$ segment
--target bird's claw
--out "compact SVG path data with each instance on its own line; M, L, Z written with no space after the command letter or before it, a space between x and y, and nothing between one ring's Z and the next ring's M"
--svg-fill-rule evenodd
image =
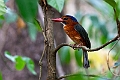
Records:
M80 49L78 47L81 45L74 44L70 44L71 47L75 50Z
M70 44L70 45L75 51L76 47L75 49L75 44Z

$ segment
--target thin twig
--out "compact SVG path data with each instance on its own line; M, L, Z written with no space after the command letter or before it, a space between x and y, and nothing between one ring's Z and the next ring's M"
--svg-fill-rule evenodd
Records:
M118 40L112 47L109 51L107 57L107 65L110 72L115 76L120 76L120 75L117 74L111 71L109 64L109 55L111 51L116 45L120 39L118 39Z
M79 74L68 74L70 75L65 75L58 78L57 80L60 80L64 78L76 76L82 75L83 76L96 77L98 77L106 80L110 80L112 79L102 77L98 75L93 75L89 74L91 75Z
M60 48L64 46L68 46L72 48L79 48L77 49L81 48L85 50L90 52L95 51L97 51L103 48L109 44L117 40L118 40L118 36L117 36L111 40L107 42L101 46L97 48L93 49L89 49L84 46L77 47L73 47L72 45L65 43L63 43L57 46L54 51L53 53L56 53Z
M39 80L41 80L42 74L42 61L45 54L46 49L47 45L46 46L47 41L46 34L46 26L42 27L41 25L41 27L44 39L44 48L43 52L39 61L40 69ZM39 24L40 26L40 23L37 19L37 21ZM45 1L43 0L42 0L43 2ZM44 4L45 4L45 3L44 2Z
M45 30L42 29L43 34L44 38L44 42L47 43L47 39L45 34Z
M46 48L46 47L45 45L43 52L39 61L40 69L39 80L41 80L42 74L42 61L45 54Z
M40 24L38 25L42 27L39 27L43 30L42 31L45 43L47 41L46 34L45 36L46 32L45 34L46 30L45 28L44 30L45 25L44 27L40 25L42 23L38 22L40 21L36 19L36 21Z

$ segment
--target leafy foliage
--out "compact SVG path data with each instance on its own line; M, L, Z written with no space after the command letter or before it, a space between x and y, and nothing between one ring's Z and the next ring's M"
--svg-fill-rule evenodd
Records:
M25 66L25 61L23 60L21 56L17 56L15 59L15 66L16 70L23 70L23 69Z
M5 56L10 60L15 63L15 69L20 71L24 69L25 65L26 65L28 69L32 74L36 75L36 72L34 70L34 64L33 60L28 57L24 57L16 55L14 56L13 56L9 53L11 52L5 51Z
M70 48L66 46L64 47L62 47L59 52L61 62L65 64L68 64L70 61Z
M0 80L3 80L2 76L2 72L0 70Z
M35 68L33 60L27 57L23 57L23 60L26 62L26 66L31 73L35 75L36 75L36 73L34 69Z
M112 6L114 9L116 6L116 2L113 0L103 0Z
M81 50L77 51L79 50L75 50L75 58L77 63L81 68L82 66L82 51Z
M18 7L20 13L23 18L26 22L33 22L35 17L36 17L37 11L37 0L15 0L16 3Z
M6 11L6 7L5 4L3 0L0 0L0 26L1 28L4 18L5 20L4 15Z
M120 13L119 15L120 9L120 0L114 0L116 1L116 5L115 9L116 9L117 16L120 20Z
M0 0L0 16L4 14L6 12L6 8L5 4L3 0Z
M60 12L62 11L64 4L64 0L47 0L48 4L52 6L54 8Z
M42 29L40 24L38 20L35 19L34 22L34 24L36 28L39 32L42 32Z
M37 33L37 29L35 25L36 24L34 24L30 22L27 23L29 27L28 28L29 35L32 41L35 41L36 39Z
M32 41L35 41L36 39L38 29L37 31L38 28L39 30L41 29L37 27L41 27L35 22L35 20L37 13L38 7L38 3L37 5L38 0L15 0L19 10L21 16L23 17L24 21L26 21L27 25L28 25L28 29L29 35Z
M27 22L28 27L29 25L28 29L29 35L32 41L35 41L37 36L37 32L40 31L41 33L42 30L40 25L38 21L36 20L35 19L33 23L31 22Z

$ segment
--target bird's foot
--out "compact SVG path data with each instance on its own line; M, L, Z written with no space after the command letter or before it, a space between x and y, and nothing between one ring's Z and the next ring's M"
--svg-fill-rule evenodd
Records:
M78 47L81 45L75 44L70 44L71 47L75 50L80 49Z
M79 49L77 50L81 49L80 46L81 48L81 44L78 44L76 45L76 49Z

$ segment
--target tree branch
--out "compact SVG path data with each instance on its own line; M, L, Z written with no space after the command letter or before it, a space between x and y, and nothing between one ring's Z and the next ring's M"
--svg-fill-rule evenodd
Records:
M42 74L42 61L45 54L46 48L47 46L44 44L45 45L43 51L43 52L39 61L40 69L39 80L41 80Z
M60 48L64 46L68 46L74 49L74 48L79 49L81 48L85 50L90 52L95 51L97 51L103 48L109 44L117 40L118 40L119 37L117 36L111 40L107 42L101 46L97 48L93 49L89 49L84 46L77 47L73 47L72 45L65 43L63 43L57 46L54 51L53 53L56 53Z
M54 9L50 6L47 4L47 0L38 0L40 1L39 4L41 5L44 15L44 24L43 31L43 35L45 39L45 45L43 46L47 46L45 48L45 52L47 60L47 79L45 80L55 80L56 78L56 54L53 54L53 51L55 47L54 44L53 28L53 22L51 21L51 17L52 19L54 15L53 11Z

